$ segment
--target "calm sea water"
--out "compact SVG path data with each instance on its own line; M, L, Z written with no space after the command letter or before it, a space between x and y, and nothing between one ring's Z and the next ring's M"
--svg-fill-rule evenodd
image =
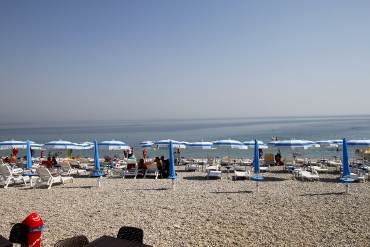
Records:
M347 140L363 138L370 138L370 115L362 115L360 116L296 117L250 118L218 119L189 119L167 120L143 120L76 122L52 122L32 123L0 124L0 141L5 141L13 139L21 141L30 140L40 144L61 139L66 141L77 142L91 141L95 139L99 142L115 139L124 142L130 146L135 148L136 152L141 152L139 142L150 140L173 139L179 141L212 141L224 139L235 139L243 142L257 139L267 143L271 140L272 136L277 137L281 140L288 139L304 139L312 141L347 138ZM342 155L334 149L323 149L318 148L309 150L296 150L303 153L305 157L322 157L323 153L328 157ZM181 150L182 156L189 157L202 157L208 152L194 149ZM253 156L253 149L247 150L231 150L230 155L235 158L241 157L245 158ZM168 155L166 150L149 150L149 156ZM93 150L84 151L77 150L73 153L92 157ZM110 151L100 150L100 156L116 154L118 151ZM217 155L222 156L227 155L227 150L211 150ZM9 155L11 150L0 150L0 155ZM263 152L276 153L276 149L270 148ZM25 150L19 150L21 155L25 154ZM355 157L354 152L350 151L350 156ZM282 150L282 153L291 152Z

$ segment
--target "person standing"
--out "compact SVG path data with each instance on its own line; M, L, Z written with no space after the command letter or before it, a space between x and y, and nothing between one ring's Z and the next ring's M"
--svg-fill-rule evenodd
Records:
M143 154L143 158L146 159L147 157L147 150L145 149L144 148L142 152Z

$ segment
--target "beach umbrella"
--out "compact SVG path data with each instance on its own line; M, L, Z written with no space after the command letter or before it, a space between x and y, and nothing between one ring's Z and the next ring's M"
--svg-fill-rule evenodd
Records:
M30 142L28 139L26 142L27 158L26 168L29 170L33 169L32 168L32 163L31 148Z
M258 141L256 139L254 142L254 174L260 174L260 164L259 153L258 149L259 149ZM259 181L263 180L263 178L258 176L255 176L251 178L251 179L256 181L257 193L259 190Z
M0 142L0 149L15 149L13 148L17 149L20 148L25 149L26 147L26 142L22 141L18 141L11 139L13 140Z
M76 145L80 151L80 156L81 154L81 150L85 150L85 155L87 158L87 151L88 149L92 149L94 147L94 143L90 142L79 142L81 143L77 143Z
M154 141L147 140L149 141L144 141L139 144L140 146L141 144L141 146L150 144L150 145L154 144Z
M98 147L97 140L94 140L94 170L96 171L100 171L100 165L99 156Z
M255 174L259 174L260 172L260 162L258 148L259 150L259 145L257 140L255 140L254 143L254 172Z
M323 155L323 160L324 158L324 148L338 147L338 144L336 144L329 140L320 140L322 141L318 141L314 142L319 145L320 145L321 149L322 147Z
M368 139L357 139L355 140L351 140L347 142L347 146L348 148L361 150L363 151L358 152L359 155L363 154L362 155L362 159L364 160L365 153L365 149L369 148L370 146L370 140ZM356 153L357 154L357 150Z
M174 187L174 179L178 178L178 177L175 171L174 156L172 141L170 141L169 144L169 164L169 176L166 178L172 179L172 190Z
M255 142L254 140L250 140L252 141L247 141L242 143L247 146L249 148L255 148ZM266 149L269 147L266 144L261 141L258 141L258 148Z
M343 143L343 140L337 139L333 139L335 140L329 140L335 144L340 145L344 144Z
M27 142L22 141L18 141L13 140L9 141L0 142L0 149L15 149L13 148L20 149L26 149L27 147ZM29 141L29 142L31 149L43 149L43 145L41 144L36 144L35 142Z
M58 150L65 149L72 149L76 147L77 146L73 143L68 141L58 140L60 141L52 141L44 144L44 147L47 149L54 149Z
M347 143L345 137L343 140L343 177L339 179L343 182L345 182L346 186L346 192L348 195L349 188L349 184L350 182L354 182L354 179L345 177L350 175L350 168L348 152L348 148Z
M203 158L204 154L203 153L205 149L212 149L213 145L213 143L212 142L208 142L201 140L203 141L195 142L191 142L187 144L187 147L191 149L201 149L202 151L202 161L203 163Z
M30 144L30 148L32 149L43 150L45 149L42 144L38 144L34 142L30 141L29 140Z
M357 149L365 149L369 147L370 147L370 140L368 139L357 139L355 140L351 140L347 142L347 146L348 148Z
M298 149L309 149L313 147L313 142L304 140L289 139L291 140L276 141L278 142L273 143L273 147L283 149L289 149L293 150Z
M71 149L77 148L76 147L75 143L74 143L67 141L60 140L58 141L52 141L44 144L44 148L49 149L53 149L58 150L58 158L60 162L60 150Z
M227 140L218 140L212 143L214 148L223 149L228 149L228 162L230 166L230 149L248 149L248 147L242 143L238 141L229 139Z
M212 142L208 142L201 140L203 141L195 142L191 142L186 145L190 148L199 149L211 149L213 145L213 143Z
M141 148L144 149L157 149L155 145L154 147L154 143L156 142L152 141L144 141L139 144L140 146L141 144Z
M155 141L152 147L159 149L165 148L169 148L170 144L171 144L173 148L182 149L186 148L186 145L184 143L177 141L169 139L165 140Z
M100 149L111 150L127 150L131 148L128 145L121 141L117 141L113 139L114 140L108 141L104 141L98 144L98 146Z
M347 144L345 137L343 140L343 176L346 176L350 175L350 168L348 152L348 142Z

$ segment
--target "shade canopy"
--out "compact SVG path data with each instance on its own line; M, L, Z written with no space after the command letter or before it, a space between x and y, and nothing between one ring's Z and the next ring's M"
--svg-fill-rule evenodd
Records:
M258 141L256 139L254 142L254 173L256 174L260 173L260 165L259 152L258 148L259 149Z
M314 144L313 143L312 141L301 140L291 139L292 140L288 140L278 141L272 144L274 146L272 147L283 149L289 149L293 150L298 149L308 149L312 148Z
M52 141L44 144L44 148L49 149L54 149L58 150L65 149L72 149L76 148L76 144L68 141L58 140L60 141Z
M370 140L368 139L357 139L355 140L351 140L347 142L347 146L348 148L357 149L365 149L369 147L370 147Z
M27 158L26 163L26 167L29 171L32 167L32 163L31 148L30 142L28 139L26 142Z
M247 146L249 148L255 148L255 140L253 140L244 142L242 143ZM266 144L261 141L258 141L258 148L266 149L269 147Z
M95 171L100 171L100 167L99 154L97 140L94 140L94 167Z
M22 141L18 141L11 139L13 140L0 142L0 149L20 149L18 148L25 149L26 147L26 142Z
M343 176L347 176L350 175L350 169L349 160L347 144L345 137L343 140Z
M100 149L111 150L127 150L131 148L128 145L121 141L117 141L113 139L114 140L108 141L104 141L98 144L98 146Z
M338 147L338 144L335 143L330 140L322 140L314 142L319 145L320 145L320 147L330 148L331 147Z
M191 142L187 144L188 149L189 148L196 149L212 149L213 145L213 143L212 142L202 141L204 140L197 142Z
M186 148L186 145L182 142L177 141L169 139L165 140L155 141L153 145L152 144L152 148L162 149L165 148L169 148L171 142L172 147L178 149L182 149Z
M168 147L169 149L169 174L168 178L170 179L174 179L179 177L176 174L174 160L174 155L172 142L171 140Z
M227 140L218 140L213 142L213 147L223 149L248 149L248 147L241 142L239 141L229 139Z

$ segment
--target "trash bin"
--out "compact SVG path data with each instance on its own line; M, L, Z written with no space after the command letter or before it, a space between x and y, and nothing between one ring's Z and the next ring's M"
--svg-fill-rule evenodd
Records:
M30 231L28 237L28 246L20 245L23 247L40 247L41 245L41 239L42 231L45 227L44 228L44 224L40 216L36 213L33 213L29 215L22 223L26 224L30 226Z

